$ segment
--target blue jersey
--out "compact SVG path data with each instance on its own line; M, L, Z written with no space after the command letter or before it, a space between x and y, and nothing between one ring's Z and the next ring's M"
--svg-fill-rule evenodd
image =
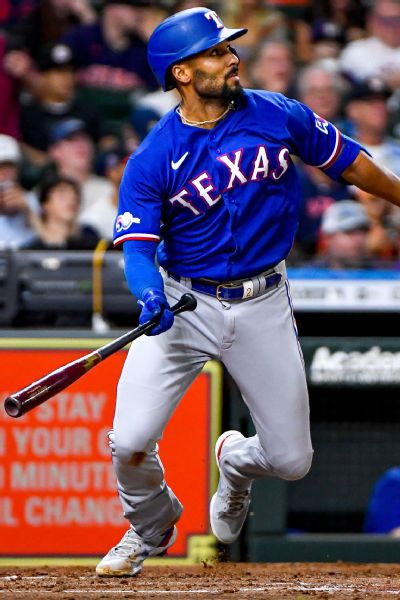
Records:
M246 90L232 111L211 130L183 124L175 109L166 114L152 130L128 161L120 187L119 208L114 231L114 244L130 240L162 240L158 250L158 260L163 267L177 275L195 278L205 277L220 281L225 281L249 277L277 264L289 254L297 227L300 190L292 155L296 155L309 164L320 167L336 180L353 161L361 150L359 145L339 132L333 125L317 116L306 106L282 95L261 91Z

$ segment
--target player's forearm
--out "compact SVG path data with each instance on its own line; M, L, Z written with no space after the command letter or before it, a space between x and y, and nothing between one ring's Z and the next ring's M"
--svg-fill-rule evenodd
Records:
M129 288L132 293L137 299L141 299L145 290L151 289L163 291L163 280L155 264L156 243L152 242L126 241L124 245L125 274Z
M363 152L360 152L356 159L342 174L344 180L377 197L383 198L394 204L400 206L400 178L390 171L379 166Z

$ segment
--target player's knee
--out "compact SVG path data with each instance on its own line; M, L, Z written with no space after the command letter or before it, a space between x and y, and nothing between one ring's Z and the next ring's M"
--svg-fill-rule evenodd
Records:
M133 466L138 467L143 463L148 453L146 450L136 449L139 447L129 444L115 444L115 449L113 455L119 462L124 464Z
M112 454L120 463L124 463L133 466L140 466L143 462L148 454L154 449L154 442L151 440L132 437L126 437L120 436L113 431L109 436Z
M273 466L274 474L280 478L290 481L301 479L309 472L312 463L313 451L286 458L274 461Z

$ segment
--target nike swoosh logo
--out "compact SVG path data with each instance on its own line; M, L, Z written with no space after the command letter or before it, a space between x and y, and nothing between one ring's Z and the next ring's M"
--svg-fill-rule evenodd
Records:
M188 156L189 152L187 151L177 162L171 161L171 165L172 169L176 170L179 168L186 158Z

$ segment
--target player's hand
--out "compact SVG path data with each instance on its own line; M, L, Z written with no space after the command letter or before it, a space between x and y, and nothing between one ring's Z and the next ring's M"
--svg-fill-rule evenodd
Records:
M139 323L142 324L146 322L153 317L161 314L160 323L150 330L147 335L157 335L166 331L172 327L174 320L174 315L171 311L165 293L159 290L150 288L144 291L142 299L137 302L143 308L139 317Z

